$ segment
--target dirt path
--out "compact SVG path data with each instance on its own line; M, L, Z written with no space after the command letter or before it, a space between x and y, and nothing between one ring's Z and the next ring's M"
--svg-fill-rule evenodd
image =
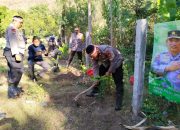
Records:
M24 74L21 82L21 86L25 89L25 94L21 97L15 100L11 99L7 99L7 91L6 72L1 70L0 81L0 112L6 112L6 118L0 120L0 130L123 130L125 129L119 124L123 123L128 124L133 124L131 117L130 106L130 101L131 97L125 95L125 100L124 105L122 110L118 112L114 111L114 102L115 104L114 94L106 94L105 99L97 98L90 98L83 95L79 101L80 105L78 108L72 100L78 93L90 86L90 83L82 83L82 73L80 76L80 71L74 68L71 68L71 71L65 69L62 60L61 68L61 72L54 74L50 73L48 79L39 80L37 83L34 83L28 79L26 73ZM4 58L0 64L0 68L7 66Z

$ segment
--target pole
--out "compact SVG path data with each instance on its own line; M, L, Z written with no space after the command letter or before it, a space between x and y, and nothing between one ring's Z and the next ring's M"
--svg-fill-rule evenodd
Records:
M133 113L136 117L139 113L142 105L143 99L143 95L144 79L145 61L146 47L147 29L147 20L145 19L139 19L141 20L137 20L136 31L136 40L135 45L136 43L135 52L135 59L134 74L135 76L133 90L133 99L132 101Z

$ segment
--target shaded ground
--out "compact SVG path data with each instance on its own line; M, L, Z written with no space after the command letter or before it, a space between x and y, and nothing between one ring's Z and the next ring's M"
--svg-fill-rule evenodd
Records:
M77 94L91 85L90 81L84 80L80 70L76 69L72 67L68 71L65 67L65 61L61 61L61 72L55 74L49 73L46 79L40 80L36 83L31 82L25 73L21 81L21 85L25 90L25 94L21 97L15 100L11 99L7 99L7 93L6 70L6 64L5 59L1 58L1 62L0 65L1 69L0 82L0 112L5 112L7 115L5 119L0 120L0 130L123 130L125 129L119 124L123 123L128 124L134 124L138 123L132 120L132 116L130 110L130 102L131 98L130 95L132 95L130 88L126 88L124 105L121 111L116 112L114 109L115 100L114 97L114 92L105 94L107 95L103 98L90 98L83 95L79 100L80 105L78 108L73 101L73 99Z

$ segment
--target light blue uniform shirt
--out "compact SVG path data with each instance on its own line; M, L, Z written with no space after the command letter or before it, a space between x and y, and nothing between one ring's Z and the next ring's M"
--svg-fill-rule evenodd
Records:
M178 55L174 56L171 56L173 55L169 52L164 52L162 53L157 56L152 64L152 68L154 72L161 75L165 75L165 76L167 79L171 84L174 88L175 90L180 92L180 69L178 70L173 71L169 72L167 72L166 73L165 68L169 66L173 63L176 62L180 64L180 52Z

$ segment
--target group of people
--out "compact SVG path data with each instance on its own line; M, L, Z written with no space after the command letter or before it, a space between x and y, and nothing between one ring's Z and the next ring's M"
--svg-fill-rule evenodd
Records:
M80 28L76 27L71 35L69 43L70 54L67 63L67 68L70 65L76 53L78 55L78 59L82 65L83 63L83 59L82 61L83 53L84 48L86 52L92 60L93 74L96 80L94 82L94 87L91 92L86 95L92 97L96 96L100 92L98 87L101 83L99 77L106 75L108 76L112 75L114 81L116 86L116 97L115 110L121 110L124 92L123 81L123 59L122 55L119 50L108 45L88 45L85 49L84 39L84 35L80 32ZM6 46L4 49L4 55L7 61L8 68L8 98L15 98L23 92L22 88L18 86L22 76L23 72L23 62L25 50L26 43L23 33L19 30L22 26L23 22L23 18L20 16L14 16L12 22L9 26L6 31ZM154 60L152 64L152 70L160 76L165 74L168 79L175 88L175 90L179 91L180 83L180 63L179 59L180 51L180 30L174 30L168 32L167 44L169 51L158 55ZM34 73L34 65L36 64L44 68L37 74L41 77L43 77L44 73L48 71L50 68L49 64L43 60L43 55L48 56L48 54L55 58L62 53L58 50L59 46L55 40L55 37L51 36L48 41L48 47L47 51L39 36L34 36L32 40L32 44L28 48L28 64L30 72L30 76L32 80L37 80L37 79Z
M74 32L71 35L69 45L70 50L70 54L68 59L67 66L68 68L74 56L77 53L79 61L83 63L82 57L83 55L83 48L92 60L93 67L94 71L94 77L97 77L105 75L112 75L116 86L116 99L115 110L121 110L123 98L124 89L123 88L123 68L122 66L123 62L123 58L121 54L117 49L112 47L108 45L90 45L85 48L84 43L84 37L79 28L75 28ZM20 95L23 91L23 89L19 87L19 83L21 79L23 72L23 62L25 50L25 41L21 32L20 29L23 23L23 18L20 16L14 16L12 22L9 26L6 31L6 46L4 49L4 55L7 61L8 68L8 98L15 98ZM54 50L58 48L55 46L51 46L47 51L43 44L38 36L34 36L32 40L32 44L28 48L28 63L30 71L31 79L33 80L37 80L34 71L34 65L36 64L42 66L43 70L37 75L43 77L44 72L47 72L50 66L43 60L43 53L46 57L52 49ZM97 79L94 83L95 87L92 90L87 96L92 97L96 96L99 92L98 86L102 83ZM47 44L51 44L54 40L52 38L51 41Z
M11 98L15 98L19 96L23 91L23 89L22 88L18 86L22 76L24 68L23 69L24 52L25 54L26 38L25 40L23 33L19 30L22 26L23 22L23 18L20 16L14 16L12 22L9 26L6 31L6 46L5 46L3 55L4 55L7 61L8 68L8 97ZM43 68L37 75L37 76L42 77L44 77L45 73L49 70L50 70L50 66L47 62L43 60L43 55L48 56L48 52L52 57L57 57L57 55L61 52L56 50L56 46L52 51L52 46L54 45L54 41L50 36L48 43L48 49L47 51L39 36L33 36L32 40L32 44L28 46L28 56L27 61L28 59L28 65L29 75L32 81L37 81L37 77L35 76L35 68L34 70L35 63Z

